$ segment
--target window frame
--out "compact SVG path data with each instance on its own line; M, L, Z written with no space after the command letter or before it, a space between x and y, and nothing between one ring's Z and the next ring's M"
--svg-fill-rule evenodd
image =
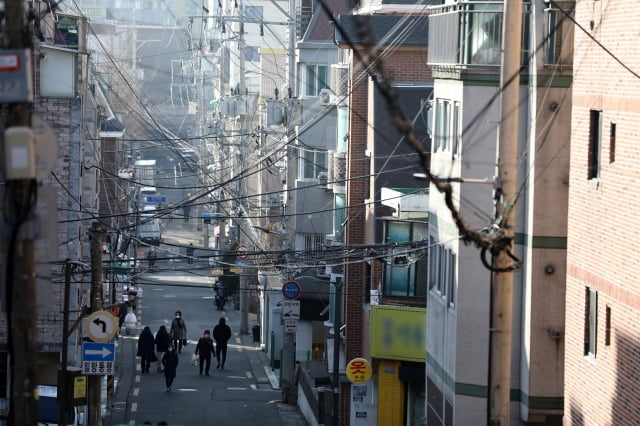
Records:
M452 119L452 129L451 133L452 143L452 159L460 158L461 154L461 138L460 125L461 106L460 102L453 102Z
M587 287L585 294L585 312L584 355L585 357L594 358L597 356L597 344L598 302L598 293L595 289Z
M601 158L602 136L602 111L593 109L589 111L589 132L588 155L588 180L599 179L601 170Z
M299 149L299 156L298 179L307 181L312 180L316 180L321 172L328 173L328 152L329 151L315 148L301 147ZM306 155L311 154L311 159ZM308 170L309 170L313 170L309 175Z
M382 296L387 297L426 298L429 282L428 254L416 261L406 265L394 265L393 260L384 262L381 278L382 282ZM418 221L384 220L384 239L385 243L394 242L423 241L420 237L420 231L417 227L422 225L423 236L428 230L428 223ZM405 224L409 226L408 241L389 241L389 234L393 224ZM404 294L398 294L396 288L391 289L392 284L398 284L391 278L396 278L397 274L401 274L403 269L405 270ZM419 285L422 281L423 285Z
M433 154L439 151L446 152L451 152L452 158L457 158L460 154L460 144L461 140L460 127L460 121L461 105L459 101L454 101L450 99L442 98L437 98L435 102L433 138L432 140L433 150Z
M302 88L304 97L319 97L321 89L329 88L330 69L328 64L310 63L301 63L302 73ZM321 77L321 69L323 75Z

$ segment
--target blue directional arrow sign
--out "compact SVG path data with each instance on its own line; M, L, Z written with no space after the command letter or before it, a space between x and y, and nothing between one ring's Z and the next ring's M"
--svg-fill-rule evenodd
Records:
M115 343L84 342L82 349L82 361L98 361L111 362L115 361Z

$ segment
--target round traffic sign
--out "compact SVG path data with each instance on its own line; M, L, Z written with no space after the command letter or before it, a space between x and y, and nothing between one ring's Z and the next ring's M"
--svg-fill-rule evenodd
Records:
M370 380L372 373L372 368L370 364L366 359L362 358L354 358L347 364L346 369L346 374L348 378L352 383L357 384L363 384Z
M244 260L248 258L248 249L246 246L242 245L241 245L236 248L236 255L238 259Z
M85 329L87 335L93 342L106 342L112 339L118 331L118 320L113 315L106 311L96 311L89 316L86 320Z
M284 282L282 289L283 296L288 300L295 300L299 298L301 293L301 288L299 284L295 281Z

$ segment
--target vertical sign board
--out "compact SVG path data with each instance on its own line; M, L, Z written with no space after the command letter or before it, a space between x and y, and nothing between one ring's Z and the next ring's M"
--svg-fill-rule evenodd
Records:
M377 415L376 406L373 402L373 393L370 380L372 373L372 368L370 363L365 358L353 358L347 365L345 370L347 377L351 382L351 395L350 402L351 406L350 413L350 425L356 426L361 425L373 426L377 424Z
M350 426L377 426L377 406L373 400L373 393L372 382L370 381L366 383L358 385L354 384L351 385L350 406Z
M284 328L286 333L296 333L297 329L297 320L293 319L284 319Z
M283 300L282 303L282 315L283 319L287 319L298 320L300 319L300 301L294 300Z

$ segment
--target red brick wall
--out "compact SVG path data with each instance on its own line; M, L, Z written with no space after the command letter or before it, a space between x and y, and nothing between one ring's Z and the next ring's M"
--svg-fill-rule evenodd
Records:
M576 27L575 45L568 238L567 278L565 381L565 424L606 425L638 424L640 420L640 341L640 283L638 279L640 244L638 240L640 197L639 183L640 179L640 81ZM640 72L640 59L637 34L640 29L640 11L634 1L596 2L579 0L576 4L576 20L626 65L636 72ZM602 126L599 179L587 180L589 141L589 113L591 109L602 111ZM588 286L598 291L596 358L584 357L585 327L585 290ZM611 123L616 123L615 162L610 162L609 129ZM605 345L606 307L611 308L611 345Z
M351 89L349 118L350 122L347 167L347 202L349 206L345 240L347 245L364 244L367 230L365 201L371 197L369 179L356 179L371 173L369 158L365 156L369 126L366 120L369 109L369 85L372 84L370 76L361 81L359 73L351 76L352 85ZM367 357L365 344L368 340L363 334L368 329L363 322L369 319L364 315L363 306L366 300L367 284L366 264L361 262L353 263L357 259L349 258L350 263L345 268L344 290L345 298L346 349L346 361L358 357ZM426 66L426 49L409 49L401 51L396 51L383 61L390 80L400 82L423 82L431 80L430 70ZM349 423L349 385L341 386L342 397L341 417L343 426ZM353 59L351 66L352 73L356 68L357 59Z

